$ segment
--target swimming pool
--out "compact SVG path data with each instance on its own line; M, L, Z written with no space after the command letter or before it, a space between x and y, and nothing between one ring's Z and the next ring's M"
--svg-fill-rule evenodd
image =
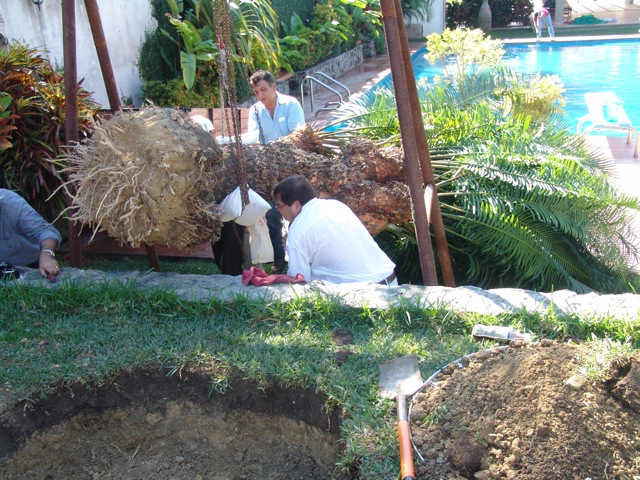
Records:
M568 42L546 42L539 44L504 44L505 54L503 60L511 68L522 73L539 73L545 75L558 75L566 90L563 95L566 102L565 110L574 131L580 118L588 112L583 94L587 92L614 91L624 104L624 109L634 126L640 126L640 40L627 40L611 40ZM423 47L413 54L413 63L416 79L431 78L441 71L430 64L424 57L427 50ZM390 78L381 81L387 83L391 87ZM613 135L613 131L607 131L606 135Z

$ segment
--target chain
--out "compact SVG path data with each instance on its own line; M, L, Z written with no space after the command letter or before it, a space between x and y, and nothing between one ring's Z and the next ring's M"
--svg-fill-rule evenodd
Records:
M236 177L240 187L243 205L249 204L246 168L246 159L241 139L241 130L236 90L233 59L233 48L229 6L226 0L217 0L217 7L213 4L214 10L218 12L217 19L218 64L220 83L220 99L222 114L230 128L229 136L233 136L235 141L231 145L231 155L235 162L235 169ZM225 109L225 102L229 108Z

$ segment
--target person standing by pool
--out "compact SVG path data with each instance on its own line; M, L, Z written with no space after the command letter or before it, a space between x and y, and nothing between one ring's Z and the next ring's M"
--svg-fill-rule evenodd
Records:
M554 36L553 20L549 11L545 6L542 0L534 0L534 9L533 18L534 26L536 30L537 39L539 40L541 38L542 28L542 21L546 24L550 38L553 40Z

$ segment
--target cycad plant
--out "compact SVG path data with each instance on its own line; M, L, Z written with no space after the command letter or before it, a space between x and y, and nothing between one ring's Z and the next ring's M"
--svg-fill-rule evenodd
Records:
M234 61L243 64L246 70L251 72L259 68L264 68L277 72L286 65L281 53L278 38L279 25L277 17L269 1L261 0L257 1L241 0L234 2L223 0L210 1L192 0L185 2L174 0L166 0L172 12L170 21L176 28L182 40L180 56L184 83L187 89L193 88L197 73L207 74L216 68L220 47L224 46L227 55L234 55ZM227 22L233 45L221 45L225 38L223 23ZM173 36L167 33L167 38L173 40Z
M418 85L426 136L431 149L431 159L457 283L485 287L519 287L545 291L568 289L576 291L622 292L637 288L638 276L630 266L638 259L637 236L629 224L640 208L639 201L614 188L609 178L613 165L601 157L579 137L571 134L559 113L559 104L553 100L561 91L556 79L529 77L498 67L458 75L455 81ZM383 89L360 99L350 114L339 119L344 131L372 138L381 143L399 143L399 130L393 95L389 90ZM413 225L393 226L378 236L377 240L396 262L404 280L418 282L420 273ZM556 86L540 90L541 82Z

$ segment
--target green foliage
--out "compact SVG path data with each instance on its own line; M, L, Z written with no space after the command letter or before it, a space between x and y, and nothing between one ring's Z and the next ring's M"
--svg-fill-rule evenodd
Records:
M292 71L299 71L316 64L321 60L318 48L320 42L318 32L309 27L305 26L303 21L298 15L294 14L287 25L283 21L281 24L286 36L280 40L282 47L283 54L289 64Z
M9 123L16 117L11 115L9 108L12 102L12 98L7 92L0 92L0 152L12 147L13 145L10 140L10 132L17 128Z
M491 39L485 36L481 30L460 28L452 30L447 28L440 34L434 33L427 36L427 50L426 59L434 65L443 69L445 80L453 82L458 78L464 78L468 75L473 75L501 64L505 52L500 41Z
M174 79L166 82L158 81L153 81L145 83L143 87L143 91L146 99L152 101L156 106L165 107L198 108L214 108L219 106L219 97L218 99L219 86L215 83L211 83L206 79L198 78L193 88L188 90L181 79Z
M140 49L138 61L138 66L142 79L146 81L158 80L165 81L178 77L180 73L180 47L178 42L179 36L173 29L166 15L170 11L166 0L151 0L152 10L152 15L158 23L157 27L150 31L145 31L145 39ZM168 32L169 38L164 32Z
M160 25L154 31L146 33L146 38L141 50L138 66L146 83L143 87L146 97L159 106L212 107L219 105L218 39L217 32L220 22L217 12L221 11L222 0L215 2L204 2L200 0L152 0L152 13ZM280 52L277 40L277 19L268 1L242 1L226 3L231 21L231 35L233 39L230 45L226 45L226 52L233 57L234 78L237 100L242 102L249 98L251 91L248 84L249 73L260 68L279 72L281 66L288 66ZM183 87L173 80L181 77Z
M66 205L66 199L61 190L50 201L46 201L63 182L59 171L64 165L56 158L67 141L65 129L65 100L63 76L55 72L49 62L34 49L17 43L11 43L5 51L0 51L0 86L2 110L0 114L0 136L4 148L0 149L0 187L10 189L20 194L42 215L51 222ZM78 139L82 140L91 134L93 117L98 108L84 89L78 88Z
M313 8L316 2L313 0L271 0L272 6L278 18L281 21L285 19L290 19L293 15L297 15L304 21L309 22L311 21Z
M410 19L414 18L419 21L430 21L433 16L433 0L401 0L401 5L404 16Z
M340 28L341 35L339 39L339 53L347 51L355 47L359 38L358 32L354 29L353 20L344 7L338 5L335 9L336 18Z
M630 266L640 256L635 246L636 234L630 226L640 207L640 202L616 189L607 176L613 166L587 146L583 138L574 136L560 119L562 86L554 78L519 74L500 67L480 69L473 66L470 73L456 72L455 80L435 84L420 83L418 87L423 119L449 247L457 282L485 287L518 287L549 291L566 288L576 291L623 292L638 288L639 276ZM350 135L365 135L382 144L398 144L400 134L393 93L383 90L363 97L350 116L339 120ZM420 282L419 264L413 226L396 226L376 238L400 268L401 278Z
M532 2L528 0L490 0L489 3L492 14L492 25L495 27L503 27L515 25L529 25L533 8ZM460 27L475 27L478 13L483 0L471 0L467 1L459 0L446 0L446 27L452 29Z
M266 63L269 70L278 71L285 65L278 42L278 18L267 0L254 1L242 0L235 2L220 0L205 2L198 0L185 0L184 5L173 0L167 0L171 8L171 24L177 29L182 41L182 50L180 54L183 79L187 88L191 88L197 76L216 70L221 48L219 34L222 35L221 26L227 20L221 17L228 13L231 39L224 47L225 55L232 56L234 62L244 64L247 71L252 72L256 70L253 57L254 52L259 53L262 64Z
M300 71L348 50L356 45L359 35L353 25L351 16L346 8L339 4L334 5L330 4L319 4L314 7L311 22L306 22L297 14L292 15L288 22L281 21L282 30L286 36L280 39L283 55L287 59L292 71Z
M356 34L356 41L363 38L370 38L374 40L377 52L382 53L386 52L386 44L381 16L379 0L364 1L352 0L339 0L343 5L344 11L351 20L351 25L350 30Z

